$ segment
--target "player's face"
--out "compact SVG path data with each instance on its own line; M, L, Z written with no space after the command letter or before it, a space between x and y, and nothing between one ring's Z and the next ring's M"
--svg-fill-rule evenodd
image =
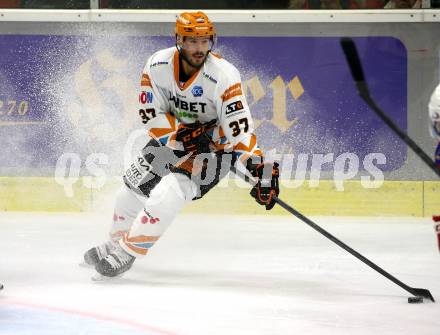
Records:
M191 66L198 68L201 67L206 59L209 50L211 46L211 41L209 37L187 37L183 39L182 50L183 54L184 52L185 59L189 62Z

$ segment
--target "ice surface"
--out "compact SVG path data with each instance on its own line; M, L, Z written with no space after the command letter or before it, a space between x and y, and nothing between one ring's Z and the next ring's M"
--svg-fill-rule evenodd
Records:
M0 281L6 285L0 293L0 335L45 334L132 334L221 335L352 334L440 334L440 255L436 246L435 236L430 219L406 218L346 218L324 217L312 218L324 228L410 286L429 289L439 303L407 304L408 293L368 267L298 220L289 216L220 216L180 215L145 259L138 259L131 270L123 277L109 282L95 283L90 280L93 270L78 266L86 249L105 240L111 214L106 211L101 214L86 214L0 213L0 230L2 234L0 245Z

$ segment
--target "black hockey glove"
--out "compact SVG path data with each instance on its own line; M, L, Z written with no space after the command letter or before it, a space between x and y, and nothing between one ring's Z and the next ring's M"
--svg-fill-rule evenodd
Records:
M177 131L176 136L176 140L182 142L184 147L185 151L190 152L196 155L202 153L206 153L210 152L209 144L211 143L211 139L206 133L215 126L217 120L212 120L203 124L198 121L194 123L188 124L180 124Z
M274 195L279 196L279 174L278 163L274 162L275 163L262 163L256 166L252 173L254 177L258 178L257 184L253 187L250 193L256 200L260 205L265 205L267 211L273 208L275 204L275 200L273 198Z

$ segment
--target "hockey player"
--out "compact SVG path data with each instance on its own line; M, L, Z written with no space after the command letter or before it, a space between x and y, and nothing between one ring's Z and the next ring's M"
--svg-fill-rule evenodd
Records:
M202 197L220 181L230 170L231 166L240 160L257 181L251 193L258 203L271 210L275 203L273 196L279 194L278 179L278 164L265 162L258 145L249 108L244 95L239 72L232 64L211 51L216 41L215 27L203 12L184 12L177 19L175 29L176 46L153 53L148 60L142 74L139 98L141 122L146 125L151 139L123 176L125 186L117 194L109 241L86 252L84 258L86 263L93 266L101 276L113 277L123 273L131 267L136 258L144 256L165 231L185 204Z
M432 136L438 141L438 143L435 154L435 161L438 168L440 169L440 83L434 91L431 96L428 108L431 122L431 128L430 126ZM435 223L435 230L437 235L438 247L440 252L440 215L434 215L433 219Z

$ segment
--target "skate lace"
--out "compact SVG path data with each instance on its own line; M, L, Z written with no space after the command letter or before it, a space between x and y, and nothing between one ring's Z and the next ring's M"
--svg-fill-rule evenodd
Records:
M108 241L104 243L100 246L102 249L103 250L108 250L106 251L111 252L115 249L115 245L110 241Z
M132 258L133 257L124 251L125 250L120 249L122 250L117 250L112 253L106 257L107 260L110 265L113 269L117 269L127 264Z
M113 251L115 248L111 242L106 242L96 247L97 251L98 251L98 255L100 255L100 257L104 257Z

